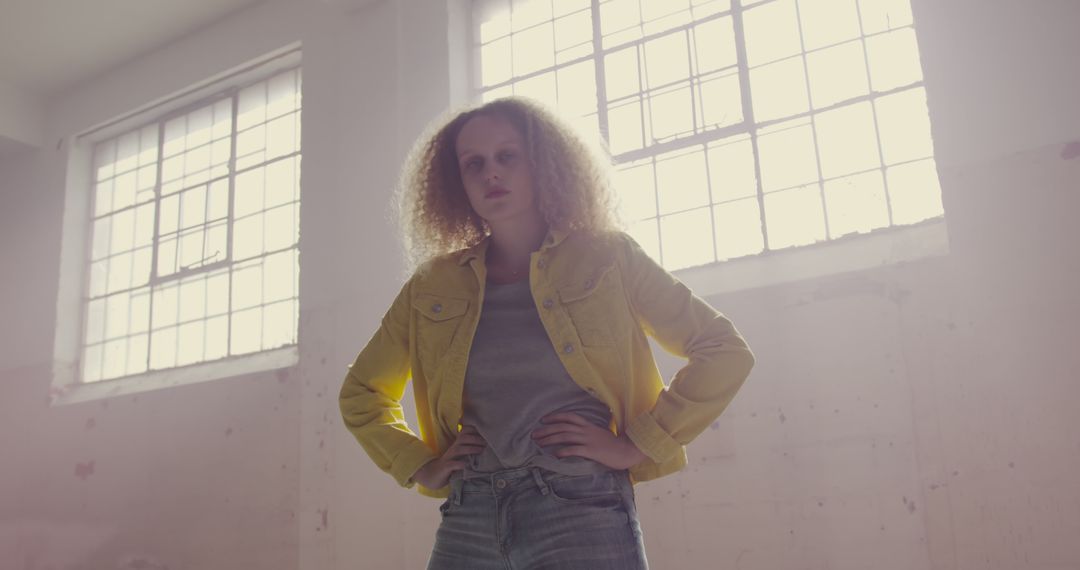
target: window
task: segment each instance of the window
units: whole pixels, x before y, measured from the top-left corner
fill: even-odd
[[[910,0],[482,0],[474,0],[473,29],[476,92],[484,101],[514,93],[541,100],[572,116],[584,131],[601,133],[617,163],[616,187],[631,234],[670,271],[941,217],[943,213]]]
[[[230,358],[296,344],[298,323],[298,277],[301,75],[299,68],[292,68],[169,114],[93,146],[92,201],[79,377],[82,382],[94,382]]]

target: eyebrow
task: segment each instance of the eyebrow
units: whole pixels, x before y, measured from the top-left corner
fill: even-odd
[[[505,139],[496,144],[496,146],[511,145],[516,147],[520,147],[520,144],[514,139]],[[458,158],[460,159],[464,157],[473,152],[470,148],[466,148],[458,152]]]

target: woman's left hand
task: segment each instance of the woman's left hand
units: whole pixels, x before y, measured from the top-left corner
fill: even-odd
[[[556,457],[577,456],[587,458],[616,470],[626,469],[635,465],[647,458],[625,434],[617,436],[607,429],[594,425],[576,413],[555,413],[540,419],[545,426],[532,431],[533,440],[542,447],[561,444],[567,446],[555,452]]]

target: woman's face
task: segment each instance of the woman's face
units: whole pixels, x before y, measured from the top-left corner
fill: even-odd
[[[477,115],[468,120],[459,133],[456,140],[456,151],[463,185],[472,208],[482,218],[494,224],[536,214],[532,174],[523,136],[508,120],[496,115]]]

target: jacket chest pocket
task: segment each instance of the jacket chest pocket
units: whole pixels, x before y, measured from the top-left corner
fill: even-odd
[[[469,305],[469,301],[440,295],[420,293],[413,302],[413,309],[418,313],[417,322],[417,345],[419,361],[433,372],[449,349],[454,338],[463,321]]]
[[[603,266],[583,276],[580,280],[564,284],[558,288],[560,298],[583,344],[587,346],[609,346],[613,344],[611,329],[622,309],[619,301],[622,297],[619,272],[613,265]]]

